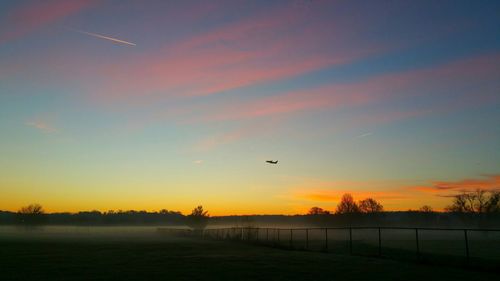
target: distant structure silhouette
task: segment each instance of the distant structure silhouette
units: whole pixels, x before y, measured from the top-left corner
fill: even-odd
[[[267,160],[266,163],[273,164],[277,164],[278,162],[278,160],[275,161],[271,160]]]

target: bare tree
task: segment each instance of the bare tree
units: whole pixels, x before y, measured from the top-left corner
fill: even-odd
[[[34,203],[36,204],[31,204],[27,206],[21,208],[18,212],[19,214],[34,215],[43,215],[45,212],[40,204],[38,204]]]
[[[330,212],[319,207],[313,207],[308,211],[308,215],[325,215],[330,214]]]
[[[45,212],[43,208],[40,204],[31,204],[27,206],[23,207],[18,211],[18,215],[21,221],[21,222],[29,224],[37,224],[42,223],[45,218]]]
[[[201,205],[199,206],[198,206],[192,210],[191,214],[186,217],[186,224],[190,227],[194,229],[195,231],[199,231],[201,232],[204,228],[205,229],[208,223],[210,215],[209,216],[208,211],[205,211]]]
[[[490,196],[486,204],[486,206],[485,211],[489,213],[500,212],[500,191],[492,191],[491,193],[490,191]]]
[[[466,212],[473,212],[473,209],[469,202],[468,198],[467,200],[468,194],[462,193],[464,194],[459,194],[454,196],[453,199],[452,204],[446,207],[445,208],[446,211],[451,212],[465,213]]]
[[[472,194],[474,194],[475,200],[474,205],[476,212],[481,213],[485,212],[486,210],[486,205],[488,201],[487,194],[488,193],[484,190],[478,189]]]
[[[359,212],[359,208],[355,201],[354,200],[351,194],[348,193],[343,195],[341,201],[337,206],[336,213],[338,214],[353,213],[357,213]]]
[[[432,207],[428,205],[422,205],[424,206],[420,207],[418,211],[421,212],[426,213],[430,213],[434,212]]]
[[[372,198],[369,198],[359,201],[358,206],[359,206],[359,210],[364,213],[374,213],[381,212],[383,211],[383,207],[379,202]]]
[[[487,191],[479,189],[472,192],[465,192],[461,194],[455,195],[451,204],[444,209],[449,212],[470,213],[478,213],[495,212],[500,210],[499,204],[500,202],[500,195],[498,191]]]

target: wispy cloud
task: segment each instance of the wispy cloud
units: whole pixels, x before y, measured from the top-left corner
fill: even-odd
[[[203,151],[201,152],[209,151],[221,146],[227,145],[241,141],[245,141],[249,139],[254,139],[260,135],[263,135],[273,131],[276,127],[277,124],[281,123],[281,120],[278,118],[269,119],[266,123],[254,123],[254,122],[243,125],[236,128],[227,130],[223,132],[210,135],[198,141],[193,145],[192,150],[197,151]]]
[[[333,66],[343,64],[380,52],[380,48],[367,43],[358,45],[358,48],[346,47],[341,44],[343,38],[349,33],[345,30],[334,28],[324,28],[324,24],[333,24],[315,19],[314,13],[309,13],[293,5],[280,5],[280,7],[251,15],[245,18],[184,39],[165,47],[158,52],[128,59],[120,66],[102,70],[116,82],[101,91],[107,93],[106,97],[123,98],[129,96],[143,95],[162,92],[162,96],[204,96],[289,78]],[[134,77],[132,84],[130,77]]]
[[[409,182],[401,180],[324,180],[312,178],[291,177],[287,176],[283,180],[292,181],[294,186],[289,189],[290,199],[299,200],[325,202],[338,202],[344,193],[350,193],[358,200],[370,197],[382,200],[394,200],[405,199],[409,197],[408,191],[403,186]]]
[[[493,98],[498,88],[498,77],[500,70],[497,66],[500,61],[500,55],[494,54],[468,58],[437,66],[433,66],[425,69],[412,70],[404,72],[379,75],[360,81],[349,83],[325,85],[310,89],[289,92],[259,99],[239,105],[228,103],[222,108],[214,112],[212,116],[204,116],[204,120],[212,120],[216,121],[229,120],[248,119],[281,114],[287,114],[327,109],[363,106],[370,104],[382,103],[393,100],[401,100],[417,96],[431,95],[436,91],[443,92],[457,92],[454,104],[446,104],[445,110],[454,109],[455,106],[471,106],[488,102]],[[470,88],[477,85],[473,93],[463,93],[464,88]],[[478,88],[483,91],[477,92]]]
[[[496,66],[500,61],[500,55],[485,55],[463,59],[424,69],[412,70],[404,72],[379,75],[360,81],[349,83],[325,85],[311,89],[287,92],[280,94],[249,100],[232,99],[228,101],[224,100],[219,104],[187,106],[192,108],[176,108],[177,116],[170,116],[191,124],[196,123],[213,123],[239,121],[246,125],[221,133],[214,134],[199,141],[195,146],[199,150],[209,150],[218,146],[261,136],[274,132],[273,128],[280,127],[291,117],[309,112],[350,108],[358,108],[418,97],[425,94],[434,95],[436,88],[439,92],[456,93],[453,100],[445,103],[436,103],[426,107],[404,108],[391,108],[381,112],[369,113],[362,112],[346,120],[342,120],[342,129],[354,129],[369,126],[371,127],[406,119],[445,113],[474,106],[479,106],[489,102],[495,93],[496,76],[500,74]],[[482,88],[481,92],[470,93],[461,89],[465,85],[477,85],[477,89]],[[374,132],[368,132],[355,137],[362,138],[372,136]]]
[[[97,2],[96,1],[90,0],[75,0],[71,1],[57,0],[51,0],[47,1],[37,1],[28,3],[9,13],[0,26],[1,35],[0,36],[0,44],[22,37],[38,29],[58,21],[66,17],[76,13],[93,5]]]
[[[492,190],[500,190],[500,174],[493,174],[491,175],[483,175],[482,178],[471,178],[454,181],[435,181],[431,182],[427,185],[408,187],[411,189],[427,193],[431,193],[439,196],[454,194],[458,192],[466,192],[473,191],[477,189]]]
[[[373,135],[373,133],[369,132],[370,133],[365,133],[357,136],[356,138],[363,138]]]
[[[55,128],[50,124],[45,121],[41,120],[31,120],[26,122],[25,121],[25,125],[40,130],[41,132],[48,133],[52,133],[57,132],[57,129]]]
[[[203,160],[194,160],[193,163],[199,165],[203,163]]]
[[[408,194],[404,194],[402,191],[398,192],[390,191],[357,191],[341,190],[337,191],[327,190],[309,190],[295,195],[296,198],[302,199],[310,201],[323,202],[339,202],[343,194],[348,193],[352,194],[356,200],[361,200],[367,198],[373,198],[379,200],[386,200],[405,199],[409,197]]]

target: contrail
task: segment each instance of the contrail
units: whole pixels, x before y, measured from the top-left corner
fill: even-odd
[[[95,37],[103,39],[112,41],[118,43],[134,46],[137,44],[122,40],[98,34],[75,29],[72,29],[70,28],[68,29],[79,33],[84,34]]]
[[[370,132],[368,133],[362,134],[357,136],[357,138],[363,138],[371,135],[374,134]]]

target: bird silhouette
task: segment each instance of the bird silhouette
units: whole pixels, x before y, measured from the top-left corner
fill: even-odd
[[[277,164],[278,162],[278,160],[275,161],[271,160],[267,160],[266,162],[270,164]]]

